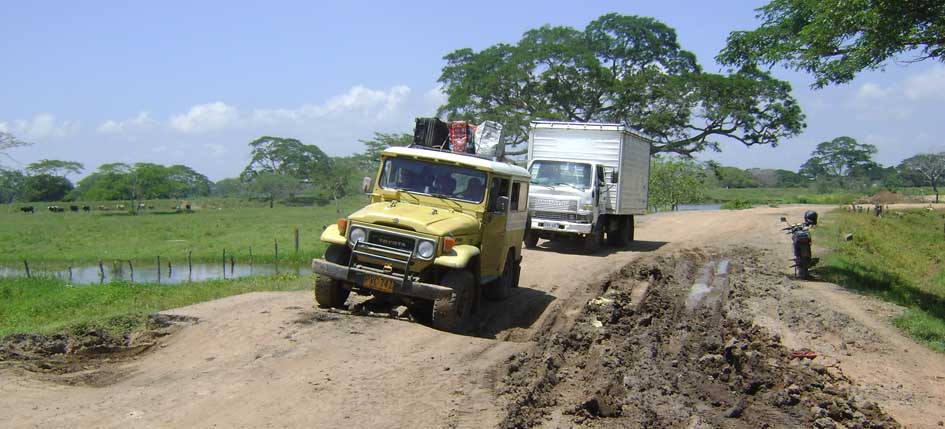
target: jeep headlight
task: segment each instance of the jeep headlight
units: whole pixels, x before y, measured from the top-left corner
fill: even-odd
[[[431,241],[427,241],[423,240],[425,241],[420,241],[417,247],[417,253],[420,258],[425,259],[429,259],[433,256],[435,249],[435,243]]]
[[[365,241],[366,235],[366,231],[361,228],[352,228],[349,233],[349,241],[353,244],[358,242]]]

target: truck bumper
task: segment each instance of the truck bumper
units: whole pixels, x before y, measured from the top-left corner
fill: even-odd
[[[532,230],[553,232],[557,233],[574,234],[590,234],[594,225],[586,223],[577,223],[565,221],[550,220],[536,219],[532,219],[530,226]]]
[[[402,276],[391,275],[383,272],[367,269],[354,267],[350,268],[344,265],[337,264],[320,259],[313,259],[312,264],[312,271],[319,275],[323,275],[346,282],[346,286],[352,285],[369,290],[363,287],[365,280],[370,277],[378,277],[390,280],[395,285],[392,294],[432,300],[439,298],[449,297],[452,293],[452,289],[438,285],[413,281],[409,279],[405,280]]]

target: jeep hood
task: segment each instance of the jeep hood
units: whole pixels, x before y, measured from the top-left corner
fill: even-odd
[[[437,236],[457,236],[475,234],[479,233],[480,223],[474,215],[458,212],[443,208],[436,208],[429,206],[405,203],[378,202],[369,205],[348,216],[351,221],[374,224],[398,228],[410,229],[420,233],[429,234]]]

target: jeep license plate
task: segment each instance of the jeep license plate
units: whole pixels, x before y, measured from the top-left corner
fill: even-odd
[[[386,278],[375,276],[368,276],[363,283],[364,287],[382,292],[389,293],[393,293],[394,285],[394,281]]]

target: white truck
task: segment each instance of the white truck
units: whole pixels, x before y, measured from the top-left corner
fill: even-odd
[[[645,214],[647,209],[650,162],[650,141],[617,124],[554,122],[550,121],[534,121],[530,127],[527,162],[531,178],[529,193],[529,221],[523,244],[533,249],[540,238],[552,240],[566,238],[582,240],[585,250],[592,253],[598,251],[606,239],[607,244],[614,246],[625,246],[634,240],[634,216]]]

